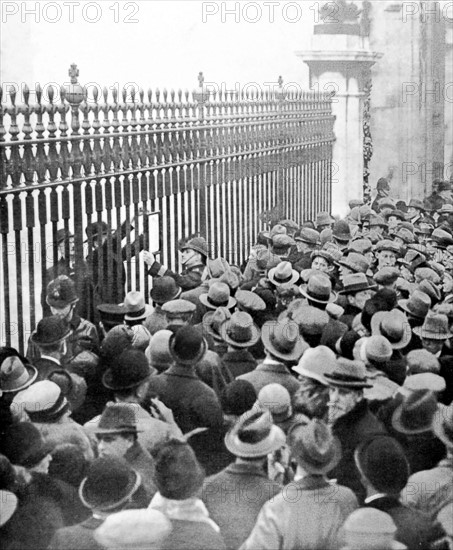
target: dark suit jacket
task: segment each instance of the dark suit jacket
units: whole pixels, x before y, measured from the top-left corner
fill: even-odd
[[[257,362],[253,355],[246,349],[238,349],[236,350],[227,352],[222,356],[221,360],[223,364],[227,367],[233,377],[236,378],[244,374],[246,374],[254,370],[257,364]]]
[[[372,507],[388,514],[391,516],[397,528],[395,539],[407,546],[408,550],[419,550],[431,547],[431,543],[440,539],[443,535],[443,530],[439,523],[435,522],[433,523],[428,515],[418,510],[403,505],[399,500],[397,496],[385,495],[365,504],[366,507]]]
[[[190,367],[179,365],[174,365],[162,374],[151,376],[149,385],[150,394],[157,395],[167,407],[172,409],[175,420],[182,432],[186,433],[198,427],[221,428],[223,424],[223,417],[219,401],[213,389],[199,379]]]
[[[233,463],[217,474],[206,479],[202,491],[202,499],[205,503],[211,518],[218,524],[228,549],[237,549],[247,539],[253,528],[263,504],[280,492],[281,486],[276,482],[269,480],[264,471],[253,464],[237,464]]]
[[[269,365],[262,363],[257,366],[254,371],[245,374],[238,377],[238,379],[245,380],[251,383],[254,387],[257,394],[265,386],[272,383],[277,383],[286,388],[292,397],[299,387],[299,383],[284,364]]]
[[[164,267],[158,262],[154,262],[148,271],[148,274],[154,277],[157,276],[169,276],[173,278],[178,286],[184,291],[190,290],[196,288],[201,285],[202,281],[201,278],[205,267],[203,264],[195,265],[185,270],[180,275]]]

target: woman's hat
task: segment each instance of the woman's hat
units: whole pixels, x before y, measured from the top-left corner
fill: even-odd
[[[328,382],[329,386],[354,389],[371,388],[372,384],[368,383],[367,373],[365,365],[362,361],[353,360],[349,360],[342,357],[339,357],[336,362],[335,370],[333,372],[324,374],[325,378]]]
[[[417,434],[432,431],[434,418],[438,409],[437,400],[434,393],[428,390],[413,391],[405,398],[402,404],[397,407],[392,416],[392,425],[394,429],[403,434]]]
[[[299,334],[299,328],[298,324],[290,320],[286,319],[281,321],[269,321],[264,324],[261,331],[261,338],[265,349],[275,357],[287,361],[298,361],[302,354],[308,347]]]
[[[273,424],[271,413],[267,411],[258,410],[253,412],[249,411],[243,414],[231,430],[225,435],[225,444],[228,450],[237,457],[244,458],[256,458],[263,457],[272,452],[279,449],[285,445],[286,439],[284,432],[278,427]]]
[[[339,440],[333,435],[331,430],[322,420],[314,418],[307,423],[298,423],[291,427],[288,433],[288,444],[290,448],[292,456],[298,461],[307,472],[317,475],[326,474],[334,468],[339,462],[341,458],[341,445]]]
[[[94,538],[102,547],[108,550],[147,550],[160,548],[163,542],[171,532],[172,528],[171,521],[160,511],[148,508],[149,509],[137,509],[125,510],[109,515],[97,529],[93,533]]]
[[[76,294],[74,282],[70,278],[65,275],[60,275],[49,283],[46,290],[46,301],[49,306],[59,309],[61,309],[73,304],[77,303],[79,299]]]
[[[320,346],[307,349],[301,357],[297,366],[292,367],[292,370],[301,375],[315,380],[326,386],[329,385],[324,376],[333,372],[336,366],[336,360],[335,353],[326,346]]]
[[[37,369],[33,366],[27,363],[23,363],[19,357],[15,356],[9,356],[4,359],[0,366],[0,391],[4,393],[9,393],[22,391],[31,385],[36,380],[38,373]]]
[[[157,453],[155,460],[155,481],[161,495],[167,499],[176,500],[185,500],[196,495],[201,488],[205,477],[205,472],[197,460],[195,453],[188,443],[178,440],[173,439],[163,444]]]
[[[268,278],[270,282],[277,286],[284,284],[294,284],[299,278],[299,273],[293,269],[291,263],[287,262],[282,262],[275,267],[269,270],[268,274]]]
[[[247,312],[235,312],[231,317],[231,318],[223,323],[220,328],[220,334],[225,342],[237,348],[245,348],[253,345],[260,339],[260,330],[254,323],[252,318]]]
[[[399,310],[395,309],[391,311],[379,311],[374,314],[371,319],[371,329],[372,335],[380,335],[385,337],[390,343],[393,349],[401,349],[407,346],[411,339],[411,327],[404,313]]]
[[[145,299],[141,292],[131,291],[126,296],[124,300],[124,307],[126,311],[124,318],[127,321],[132,321],[143,320],[151,314],[153,310],[152,306],[145,303]]]
[[[307,284],[304,284],[299,287],[301,294],[311,301],[325,304],[336,301],[336,294],[332,290],[332,286],[331,282],[327,276],[321,273],[315,273],[310,276]]]
[[[125,460],[114,457],[104,457],[93,460],[88,470],[87,476],[82,482],[79,488],[79,497],[83,504],[89,509],[107,512],[119,508],[130,500],[141,484],[141,477]]]
[[[52,315],[52,316],[45,317],[38,323],[37,328],[30,338],[32,342],[42,347],[55,345],[63,340],[70,335],[71,331],[69,325],[60,317]]]
[[[425,293],[419,290],[415,290],[410,296],[409,299],[403,299],[398,301],[398,306],[410,315],[419,319],[424,319],[427,315],[431,306],[431,300],[429,296]]]
[[[233,308],[236,304],[236,299],[230,296],[230,289],[228,285],[224,283],[220,282],[214,282],[210,287],[208,293],[201,294],[199,297],[200,302],[206,307],[214,310],[220,307],[226,307],[229,309]]]
[[[126,349],[113,362],[111,367],[103,374],[102,382],[105,387],[114,391],[120,391],[134,388],[138,386],[147,379],[152,373],[145,354],[141,350]]]
[[[182,289],[178,286],[173,278],[168,276],[164,276],[156,279],[153,284],[153,287],[150,292],[150,296],[153,301],[154,302],[160,305],[172,300],[178,298],[181,293]]]
[[[448,317],[445,315],[432,312],[427,315],[422,326],[412,328],[414,333],[421,338],[436,340],[446,340],[452,337],[453,335],[449,330],[448,325]]]
[[[169,342],[170,352],[177,364],[190,366],[199,362],[206,353],[207,346],[202,334],[199,330],[191,326],[183,326],[170,338]]]

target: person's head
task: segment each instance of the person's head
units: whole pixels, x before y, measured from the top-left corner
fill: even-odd
[[[74,281],[65,275],[60,275],[49,283],[46,290],[46,302],[50,307],[52,315],[56,316],[69,323],[73,316],[75,307],[78,301],[78,297],[76,293]]]
[[[349,304],[361,310],[364,308],[366,301],[372,297],[372,292],[370,288],[365,290],[361,290],[357,292],[346,294],[346,298]]]
[[[376,252],[376,257],[378,264],[378,269],[382,269],[384,267],[393,267],[396,263],[397,255],[391,250],[386,250],[384,249]]]
[[[324,272],[328,272],[330,267],[329,262],[325,255],[315,253],[313,256],[312,262],[311,264],[311,268],[317,270]]]
[[[135,414],[135,408],[132,404],[122,403],[111,403],[106,406],[95,431],[98,442],[98,452],[100,457],[107,457],[124,458],[126,453],[136,442],[138,433]]]
[[[364,396],[362,389],[356,389],[341,387],[330,387],[329,390],[328,415],[329,422],[333,423],[343,416],[347,414],[355,408],[359,402],[363,400]]]
[[[88,225],[86,229],[87,236],[91,235],[93,247],[95,249],[102,247],[106,241],[109,232],[109,228],[106,222],[100,221],[102,222],[94,222]]]
[[[445,271],[443,275],[442,282],[442,286],[444,294],[445,295],[447,295],[453,293],[453,276],[450,272],[446,271]]]
[[[422,337],[421,340],[423,348],[432,354],[435,355],[441,351],[445,343],[445,340],[439,340],[430,338],[426,338]]]
[[[33,472],[42,473],[48,473],[49,466],[52,459],[50,453],[52,449],[52,445],[44,440],[38,428],[32,422],[16,422],[10,426],[4,427],[2,435],[1,446],[2,453],[13,465],[23,467]]]
[[[36,331],[32,334],[31,339],[39,348],[42,354],[63,357],[66,353],[67,348],[66,339],[70,334],[70,330],[67,321],[58,316],[53,315],[44,318],[38,323]]]
[[[74,235],[66,232],[66,230],[62,229],[57,232],[57,236],[58,252],[60,259],[66,259],[67,254],[68,252],[68,256],[69,264],[72,265],[74,264],[75,256],[75,252]]]
[[[181,262],[184,268],[186,269],[193,266],[203,264],[205,265],[207,260],[208,254],[208,249],[207,244],[204,238],[200,237],[195,237],[184,244],[181,248]]]
[[[121,433],[113,434],[98,434],[96,435],[98,443],[98,452],[100,457],[109,457],[124,458],[126,453],[134,444],[137,438],[137,436],[132,433]]]
[[[364,308],[366,303],[373,295],[372,285],[368,284],[368,279],[364,273],[353,273],[346,276],[343,280],[343,290],[341,294],[345,295],[348,304],[362,311]]]
[[[389,195],[390,190],[390,186],[388,180],[385,178],[380,178],[377,183],[376,189],[379,196],[381,197],[385,197]]]

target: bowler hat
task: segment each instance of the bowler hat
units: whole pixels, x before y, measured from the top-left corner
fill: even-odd
[[[109,403],[106,406],[100,418],[98,425],[95,430],[95,433],[100,435],[105,434],[135,434],[142,430],[137,430],[137,422],[135,414],[136,406],[131,403]]]
[[[282,321],[267,321],[263,326],[261,332],[261,338],[265,349],[275,357],[287,361],[297,361],[308,346],[300,336],[298,324],[293,321],[286,319]]]
[[[206,240],[202,237],[194,237],[182,246],[181,245],[181,250],[190,249],[200,253],[207,258],[209,254],[208,246]]]
[[[73,304],[77,303],[79,299],[76,294],[74,282],[70,278],[65,275],[60,275],[49,283],[46,290],[46,301],[49,306],[60,309]]]
[[[433,430],[437,437],[446,445],[448,449],[453,449],[453,402],[448,407],[443,409],[443,414],[438,414],[434,416],[433,426]]]
[[[0,392],[7,393],[18,392],[28,387],[36,380],[38,373],[37,369],[33,366],[31,364],[22,362],[20,358],[16,356],[9,356],[4,359],[0,366]]]
[[[100,315],[100,319],[104,326],[109,329],[121,324],[124,322],[124,316],[126,311],[123,305],[113,304],[107,303],[105,304],[101,304],[96,307]]]
[[[209,291],[200,295],[199,299],[202,304],[209,309],[216,309],[219,307],[226,307],[229,309],[233,308],[236,304],[236,299],[230,296],[230,289],[228,285],[224,283],[220,282],[215,282],[209,287]]]
[[[337,437],[334,436],[329,426],[319,419],[315,418],[306,423],[298,423],[292,426],[288,433],[288,444],[290,448],[292,456],[302,465],[303,469],[312,474],[318,475],[325,474],[334,469],[341,459],[341,444]]]
[[[122,352],[127,349],[132,347],[132,343],[134,336],[134,334],[131,327],[127,325],[122,324],[115,326],[108,332],[101,345],[101,357],[107,362],[109,362],[117,359]]]
[[[309,228],[305,228],[304,226],[297,234],[296,232],[295,238],[294,236],[295,241],[299,241],[304,242],[308,244],[314,245],[318,244],[319,240],[319,234],[316,230]]]
[[[364,273],[359,272],[357,273],[353,273],[345,276],[343,282],[343,289],[338,293],[342,295],[355,294],[359,292],[367,290],[376,289],[376,285],[370,285],[368,279]]]
[[[200,361],[205,354],[207,348],[206,343],[201,332],[192,326],[184,326],[179,329],[176,334],[173,334],[169,341],[170,352],[177,364],[186,365],[194,365]]]
[[[126,311],[124,318],[127,321],[135,321],[144,319],[150,315],[153,310],[151,306],[145,303],[144,297],[142,293],[137,291],[132,291],[127,293],[124,300],[124,307]]]
[[[112,550],[140,550],[161,548],[163,542],[171,532],[172,528],[171,521],[160,511],[149,508],[145,509],[136,509],[124,510],[108,515],[101,525],[94,531],[93,535],[95,540],[99,543],[100,547]]]
[[[270,411],[257,410],[253,412],[249,411],[243,414],[229,432],[225,435],[225,444],[228,450],[237,457],[244,458],[254,458],[265,457],[270,453],[283,447],[287,441],[284,432],[277,426],[273,424]]]
[[[338,357],[335,368],[333,372],[324,375],[330,386],[348,388],[354,389],[371,388],[373,384],[369,384],[367,380],[367,372],[364,363],[361,361],[353,360],[349,360],[342,357]]]
[[[334,223],[332,231],[332,236],[337,240],[341,242],[349,242],[351,238],[351,233],[349,225],[346,220],[339,220]]]
[[[434,418],[438,409],[437,399],[432,391],[425,390],[411,392],[395,410],[392,416],[392,425],[395,430],[404,434],[417,434],[432,431],[433,423]]]
[[[119,391],[133,388],[138,386],[143,382],[151,375],[151,371],[145,355],[142,351],[131,349],[126,349],[113,362],[110,368],[104,374],[102,380],[104,386],[114,391]]]
[[[83,480],[79,488],[79,497],[83,504],[88,508],[105,512],[119,508],[130,500],[141,484],[141,476],[123,459],[115,457],[103,457],[94,460],[89,467],[87,475]]]
[[[168,276],[164,276],[156,279],[154,282],[152,290],[150,292],[150,296],[153,301],[158,304],[161,305],[169,301],[177,298],[181,293],[182,289],[178,286],[173,278]]]
[[[260,331],[253,321],[253,318],[247,312],[237,312],[232,315],[230,319],[225,321],[220,328],[220,332],[223,339],[226,343],[237,348],[249,347],[255,344],[260,339]]]
[[[161,495],[167,499],[176,500],[185,500],[195,496],[202,486],[204,480],[205,474],[203,469],[200,465],[192,448],[188,443],[178,440],[172,439],[161,446],[155,458],[155,481]]]
[[[42,347],[55,345],[63,340],[70,335],[71,331],[66,321],[57,316],[48,316],[39,321],[37,328],[30,338],[35,344]]]
[[[422,326],[414,327],[413,332],[421,338],[436,340],[446,340],[452,337],[453,335],[449,330],[448,325],[448,319],[446,315],[436,313],[432,312],[425,317],[425,320]]]
[[[329,385],[325,378],[325,375],[334,371],[336,366],[336,362],[335,353],[326,346],[321,345],[314,348],[310,348],[305,351],[299,361],[298,365],[292,367],[292,370],[298,374],[315,380],[326,386]]]
[[[51,452],[52,446],[44,441],[42,435],[35,425],[30,422],[17,422],[3,429],[0,445],[0,452],[9,459],[12,464],[29,468],[37,465]]]
[[[399,494],[406,485],[410,474],[409,465],[403,448],[397,440],[389,436],[381,435],[367,440],[359,445],[356,449],[354,455],[357,466],[360,471],[363,475],[373,486],[378,492],[389,494]]]
[[[37,423],[50,423],[55,422],[60,419],[69,408],[69,404],[59,386],[54,382],[50,380],[42,380],[33,384],[20,394],[20,399],[16,402],[24,407],[25,411],[32,422]]]
[[[294,284],[299,278],[299,273],[295,270],[294,270],[289,262],[281,262],[280,264],[273,268],[269,270],[268,275],[268,279],[276,286],[284,284]]]
[[[398,301],[398,306],[410,315],[419,319],[424,319],[428,313],[431,306],[431,300],[429,296],[420,290],[416,290],[410,295],[409,299],[403,299]]]
[[[411,339],[411,328],[404,313],[399,310],[395,309],[391,311],[378,311],[372,316],[371,323],[371,329],[372,335],[381,335],[387,338],[393,349],[401,349],[407,346]]]
[[[325,275],[321,273],[315,273],[310,276],[307,284],[304,284],[299,287],[301,294],[311,301],[318,303],[325,304],[336,301],[336,294],[332,290],[332,285],[329,278]]]
[[[354,272],[359,272],[366,273],[370,266],[369,262],[364,255],[353,252],[350,252],[346,258],[343,258],[338,261],[338,264],[347,268]]]
[[[246,290],[239,290],[235,293],[235,297],[237,301],[237,308],[244,311],[249,312],[265,311],[266,305],[264,301],[254,292]]]

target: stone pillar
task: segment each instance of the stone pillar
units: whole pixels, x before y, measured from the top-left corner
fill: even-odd
[[[315,26],[311,50],[295,52],[310,68],[310,87],[321,92],[335,91],[332,107],[336,116],[335,131],[336,138],[333,155],[332,214],[343,216],[347,213],[349,199],[363,198],[363,118],[364,88],[371,75],[370,69],[383,55],[369,50],[368,38],[360,35],[359,25],[339,24],[341,25],[323,24]]]

